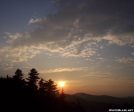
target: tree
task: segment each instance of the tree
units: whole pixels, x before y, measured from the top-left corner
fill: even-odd
[[[17,69],[14,76],[13,77],[14,79],[21,80],[23,79],[23,74],[21,70],[19,69]]]
[[[63,89],[62,90],[60,94],[59,95],[59,90],[57,89],[57,85],[51,79],[47,80],[47,81],[42,78],[40,80],[39,75],[39,74],[34,68],[30,70],[29,76],[26,82],[23,78],[23,74],[21,70],[19,69],[17,69],[14,76],[12,77],[7,76],[6,78],[0,78],[0,100],[1,110],[4,110],[4,112],[14,111],[17,112],[28,112],[30,111],[35,112],[40,111],[38,112],[43,112],[47,110],[49,112],[84,112],[79,102],[78,103],[78,104],[67,102],[65,99],[65,95]]]
[[[14,76],[13,77],[12,76],[13,80],[14,87],[18,87],[15,89],[19,89],[24,88],[24,87],[26,84],[25,80],[23,78],[24,74],[23,76],[22,70],[18,69],[17,69]]]
[[[38,74],[39,75],[40,74],[36,71],[37,70],[33,68],[32,70],[31,68],[29,75],[28,73],[29,77],[27,78],[28,82],[28,85],[30,88],[31,89],[35,91],[36,91],[38,87],[36,86],[38,85],[36,85],[39,78]]]
[[[38,84],[39,85],[39,89],[37,90],[39,90],[39,94],[42,96],[46,96],[46,87],[47,89],[46,84],[44,81],[45,81],[42,77]]]
[[[62,88],[60,96],[60,99],[62,103],[65,102],[65,96],[64,89]]]
[[[55,97],[59,92],[59,91],[56,86],[58,86],[54,84],[54,80],[53,82],[50,78],[49,80],[45,82],[47,95],[49,97],[50,96],[51,97]]]

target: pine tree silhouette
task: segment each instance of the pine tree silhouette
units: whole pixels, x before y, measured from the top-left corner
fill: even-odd
[[[46,96],[46,85],[44,81],[46,81],[42,78],[41,78],[38,84],[39,86],[39,90],[38,88],[39,91],[39,93],[42,97],[42,95],[45,96]]]
[[[13,78],[18,80],[22,80],[23,76],[23,74],[21,70],[19,69],[17,69],[14,76],[13,77]]]
[[[58,86],[54,84],[54,80],[53,82],[50,78],[48,81],[45,81],[46,88],[47,96],[50,97],[56,97],[57,93],[58,95],[58,90],[56,86]]]
[[[16,112],[46,112],[85,112],[81,109],[81,105],[65,101],[65,94],[62,88],[61,94],[57,88],[57,85],[51,79],[47,80],[42,79],[44,78],[39,78],[39,73],[34,68],[30,70],[29,77],[25,79],[22,77],[24,76],[21,70],[19,69],[17,69],[14,76],[10,77],[9,78],[8,74],[6,78],[1,77],[0,80],[0,102],[1,110],[3,110],[5,112],[13,111]],[[78,111],[78,110],[80,110],[82,111]]]
[[[39,81],[39,75],[38,77],[39,73],[35,70],[37,69],[32,68],[34,69],[31,69],[29,75],[28,73],[29,77],[27,78],[28,82],[28,86],[29,86],[31,90],[36,91],[37,91],[38,88],[37,85],[36,86],[38,79]]]

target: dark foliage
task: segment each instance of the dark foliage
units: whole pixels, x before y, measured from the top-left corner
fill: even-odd
[[[6,78],[1,77],[0,80],[0,110],[4,112],[12,112],[10,111],[17,112],[84,112],[84,110],[80,104],[79,100],[78,103],[68,102],[65,99],[65,95],[63,89],[61,93],[58,91],[57,87],[51,79],[47,80],[43,80],[45,79],[39,77],[39,73],[34,69],[35,68],[31,69],[29,74],[28,75],[29,77],[25,79],[24,79],[22,71],[19,69],[17,69],[14,76],[12,77],[7,76]]]

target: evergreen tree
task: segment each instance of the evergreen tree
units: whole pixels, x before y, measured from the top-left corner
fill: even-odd
[[[65,95],[63,87],[61,91],[60,98],[61,102],[65,102]]]
[[[17,69],[14,76],[13,77],[14,79],[21,80],[23,79],[23,74],[21,70],[19,69]]]
[[[38,84],[39,85],[39,89],[37,90],[39,90],[39,94],[45,96],[46,96],[46,87],[47,89],[46,84],[44,81],[45,81],[42,77]]]
[[[50,79],[49,80],[45,82],[47,95],[49,97],[56,97],[56,96],[59,92],[59,91],[56,86],[58,86],[53,83],[55,82]]]
[[[31,68],[29,75],[28,73],[29,77],[27,78],[28,82],[28,86],[31,87],[29,88],[36,91],[38,87],[36,86],[38,85],[36,85],[39,78],[38,74],[39,75],[40,74],[36,71],[37,70],[33,68],[32,70]]]
[[[26,84],[25,80],[23,78],[24,74],[23,76],[22,70],[18,69],[17,69],[14,76],[13,77],[12,76],[13,80],[14,87],[18,87],[15,89],[19,89],[24,88],[24,87]]]
[[[12,77],[7,76],[6,78],[0,78],[0,100],[1,110],[4,110],[4,112],[14,111],[17,112],[31,112],[29,111],[35,112],[40,111],[38,112],[43,112],[47,110],[47,112],[84,112],[82,107],[78,100],[78,104],[67,102],[65,99],[65,95],[63,89],[62,90],[59,96],[59,92],[57,88],[57,85],[50,79],[47,81],[42,78],[41,80],[39,77],[39,73],[34,68],[30,70],[29,76],[27,79],[27,85],[26,82],[23,78],[23,74],[21,70],[19,69],[17,69],[14,76]],[[39,80],[39,82],[37,81]],[[38,82],[38,85],[37,83]]]

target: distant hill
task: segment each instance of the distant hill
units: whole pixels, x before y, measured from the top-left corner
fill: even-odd
[[[120,98],[111,96],[103,95],[98,96],[94,95],[90,95],[85,93],[77,93],[73,95],[84,99],[90,101],[100,102],[107,103],[119,104],[123,104],[124,102],[133,103],[134,103],[134,97],[128,97]]]
[[[111,96],[103,95],[98,96],[96,95],[92,95],[84,93],[75,93],[77,94],[69,95],[70,94],[66,95],[66,100],[69,101],[77,102],[78,99],[79,101],[83,107],[84,107],[87,112],[93,111],[93,110],[97,111],[102,110],[105,112],[108,111],[109,108],[111,108],[112,104],[114,108],[119,108],[122,107],[123,109],[125,104],[126,106],[129,105],[129,107],[132,107],[130,108],[134,107],[134,97],[128,97],[120,98]],[[97,109],[99,110],[96,110]]]

